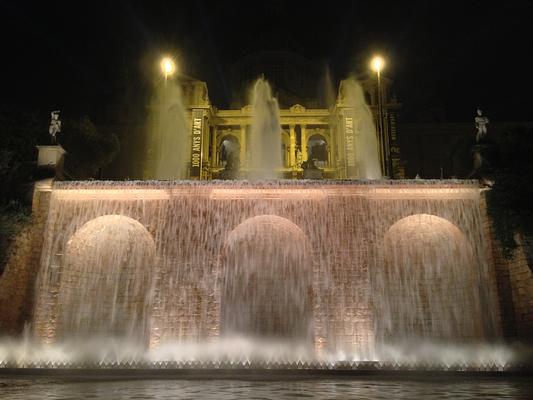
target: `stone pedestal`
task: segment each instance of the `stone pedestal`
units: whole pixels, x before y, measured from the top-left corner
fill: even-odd
[[[47,145],[43,146],[36,146],[38,150],[38,158],[37,163],[39,178],[49,178],[53,177],[61,179],[63,178],[63,170],[64,158],[66,151],[59,145]]]
[[[303,171],[303,179],[322,179],[323,177],[323,170],[322,170],[318,168],[304,168]]]

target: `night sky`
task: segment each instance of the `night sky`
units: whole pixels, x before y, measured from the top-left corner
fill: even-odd
[[[404,106],[402,119],[414,122],[427,108],[438,107],[444,108],[450,121],[470,120],[479,104],[493,120],[531,120],[533,77],[530,59],[533,15],[526,2],[507,1],[494,5],[487,2],[416,1],[402,2],[349,2],[219,1],[117,2],[73,1],[63,3],[19,1],[0,2],[3,50],[1,106],[10,110],[27,109],[49,110],[59,108],[66,114],[78,115],[87,114],[97,121],[112,122],[124,103],[145,103],[150,68],[162,52],[176,54],[181,70],[189,75],[207,82],[212,102],[220,108],[227,107],[229,98],[229,66],[245,54],[264,49],[269,37],[278,37],[269,47],[287,47],[317,62],[327,61],[337,81],[351,72],[364,70],[372,53],[381,52],[389,60],[385,74],[394,79],[394,89]]]

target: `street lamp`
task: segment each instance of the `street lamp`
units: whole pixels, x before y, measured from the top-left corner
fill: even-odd
[[[371,64],[371,69],[378,73],[378,77],[382,68],[383,69],[385,63],[382,57],[380,56],[376,56],[372,59]]]
[[[388,142],[384,128],[383,119],[383,106],[381,82],[381,71],[385,65],[384,59],[381,56],[377,55],[372,58],[370,65],[372,69],[377,74],[377,85],[378,121],[378,133],[382,170],[384,174],[390,176],[392,171],[389,171],[388,159],[390,155],[388,153]]]
[[[173,59],[169,57],[163,57],[160,63],[161,70],[164,76],[165,76],[165,80],[167,80],[169,76],[173,75],[175,73],[176,69],[176,65]]]

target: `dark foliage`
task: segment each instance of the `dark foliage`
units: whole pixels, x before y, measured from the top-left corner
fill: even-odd
[[[11,243],[25,225],[29,222],[30,216],[30,208],[16,201],[11,201],[7,203],[0,205],[0,275],[3,273],[4,267],[7,261],[8,251]]]
[[[517,245],[514,238],[516,233],[522,233],[528,235],[533,234],[533,214],[532,210],[533,198],[533,130],[523,127],[519,127],[509,131],[497,139],[498,153],[492,162],[494,167],[494,184],[488,195],[488,210],[493,220],[497,237],[501,241],[506,257],[511,257],[513,251]]]
[[[36,112],[15,112],[3,110],[0,115],[0,275],[5,264],[8,249],[13,239],[30,219],[33,182],[39,177],[36,171],[37,150],[36,145],[50,145],[50,139],[47,131],[49,120],[49,114]],[[102,133],[87,116],[77,119],[63,120],[62,132],[58,136],[59,141],[67,152],[65,167],[69,175],[76,179],[88,179],[96,177],[105,166],[109,165],[119,150],[119,142],[117,136],[112,133]]]
[[[63,134],[60,141],[67,152],[65,167],[68,174],[78,180],[83,179],[98,178],[101,169],[110,164],[117,154],[120,148],[118,137],[113,133],[104,133],[96,127],[89,117],[85,116],[77,120],[66,120],[63,125]]]

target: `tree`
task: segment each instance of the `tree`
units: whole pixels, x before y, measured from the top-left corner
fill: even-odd
[[[67,173],[76,179],[84,179],[98,177],[100,170],[110,164],[117,154],[120,148],[118,137],[113,133],[104,133],[95,126],[88,116],[84,116],[78,120],[65,120],[63,124],[61,142],[67,152],[65,167]]]
[[[497,156],[492,162],[494,170],[494,184],[488,194],[488,209],[494,223],[495,232],[502,245],[506,257],[511,257],[513,250],[518,246],[514,239],[517,232],[530,236],[533,232],[533,213],[531,205],[533,201],[533,129],[524,127],[517,127],[506,132],[496,139],[498,150]]]
[[[4,110],[0,112],[0,243],[0,275],[3,271],[4,265],[7,259],[8,250],[13,240],[29,220],[31,201],[31,189],[36,162],[37,151],[35,146],[46,139],[46,118],[38,112],[15,112]]]
[[[34,111],[28,112],[15,112],[4,110],[0,112],[0,183],[0,206],[13,201],[27,203],[28,189],[31,185],[35,168],[37,155],[36,145],[47,142],[47,119],[43,114]]]
[[[49,121],[49,114],[37,112],[17,112],[2,110],[0,114],[0,268],[1,275],[9,247],[13,240],[29,220],[29,216],[31,212],[31,201],[32,185],[36,178],[37,145],[45,145],[50,143],[47,130]],[[84,179],[96,177],[99,172],[113,160],[119,150],[119,142],[117,136],[112,133],[105,134],[98,130],[89,117],[85,116],[79,119],[68,119],[63,121],[62,132],[58,135],[58,139],[67,152],[66,163],[66,169],[74,179]]]

